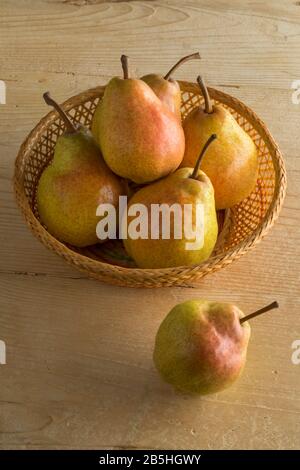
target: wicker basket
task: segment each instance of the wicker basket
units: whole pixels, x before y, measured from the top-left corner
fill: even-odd
[[[55,111],[51,112],[38,123],[21,146],[15,165],[14,185],[16,198],[27,223],[35,235],[47,247],[51,249],[88,276],[105,282],[122,286],[151,288],[176,285],[187,286],[198,281],[204,276],[220,269],[237,259],[262,239],[277,219],[282,206],[286,190],[286,174],[283,159],[279,149],[265,125],[254,112],[238,100],[225,93],[209,88],[210,95],[213,100],[221,103],[230,110],[239,123],[252,138],[257,146],[259,159],[259,175],[256,187],[252,194],[241,203],[227,211],[224,218],[219,214],[222,229],[213,256],[200,265],[161,269],[138,269],[126,255],[120,242],[110,242],[85,249],[78,249],[61,242],[48,233],[39,220],[35,199],[38,180],[44,168],[51,161],[57,137],[63,132],[65,127]],[[78,121],[89,127],[96,106],[104,91],[104,87],[97,87],[71,98],[64,103],[64,108]],[[183,117],[194,107],[203,101],[196,83],[180,82],[182,93],[182,113]]]

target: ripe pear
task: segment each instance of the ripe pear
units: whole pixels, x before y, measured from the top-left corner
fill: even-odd
[[[146,83],[142,80],[129,78],[128,73],[128,63],[126,55],[121,57],[124,74],[124,78],[113,77],[106,87],[103,98],[96,111],[92,127],[93,134],[100,145],[104,159],[113,172],[136,183],[147,183],[158,179],[176,170],[182,161],[184,150],[184,135],[182,127],[176,116],[165,106]]]
[[[225,209],[233,206],[249,196],[256,184],[258,173],[258,160],[256,146],[251,138],[239,125],[230,112],[221,105],[212,105],[208,91],[201,77],[197,78],[205,100],[205,108],[200,107],[194,108],[186,118],[183,124],[186,142],[185,153],[181,166],[192,166],[195,162],[201,148],[211,133],[217,133],[218,139],[216,145],[210,148],[202,162],[202,169],[210,178],[214,187],[216,205],[216,209]]]
[[[140,189],[129,201],[128,215],[135,204],[142,204],[147,210],[147,219],[141,220],[141,225],[147,223],[147,227],[140,227],[145,230],[148,238],[138,238],[130,234],[130,224],[133,219],[125,214],[122,220],[123,233],[127,233],[127,238],[124,239],[124,244],[127,251],[140,268],[163,268],[188,265],[196,265],[207,259],[213,251],[218,235],[218,227],[215,206],[213,187],[209,179],[198,167],[208,145],[217,137],[213,134],[202,150],[195,168],[183,168],[178,170],[171,175],[157,182]],[[170,220],[169,233],[164,234],[163,225],[166,221],[168,213],[175,204],[183,215],[179,222],[175,223],[175,216]],[[159,223],[152,213],[152,208],[157,208],[158,206],[167,208],[167,213],[161,217]],[[196,225],[197,210],[200,205],[203,210],[204,219],[202,228]],[[184,205],[189,205],[191,211],[186,221],[184,210]],[[187,222],[191,223],[194,234],[186,234]],[[152,235],[153,231],[158,225],[157,236]],[[176,233],[179,226],[180,232],[179,237]],[[195,243],[192,249],[189,243]],[[201,241],[199,235],[203,235]]]
[[[250,327],[248,320],[253,317],[272,309],[278,307],[277,301],[245,317],[242,311],[235,304],[215,302],[204,300],[190,300],[177,305],[171,310],[161,324],[156,336],[153,359],[156,367],[165,380],[181,391],[203,395],[218,392],[230,386],[240,376],[246,361],[247,348],[250,336]]]
[[[149,74],[142,77],[141,79],[147,83],[152,89],[161,101],[181,120],[181,93],[179,83],[172,78],[171,77],[174,71],[184,63],[190,60],[195,59],[199,59],[201,58],[199,53],[196,53],[189,55],[182,58],[173,66],[165,76],[158,74]]]
[[[100,219],[96,214],[96,209],[100,203],[109,203],[117,207],[119,200],[119,195],[124,194],[123,184],[111,171],[106,165],[96,144],[90,132],[82,126],[74,125],[63,109],[45,92],[44,98],[47,103],[56,109],[66,124],[66,132],[57,139],[53,160],[43,172],[39,181],[37,192],[38,211],[42,221],[46,225],[49,232],[60,240],[78,247],[83,247],[100,242],[96,234],[96,226]]]

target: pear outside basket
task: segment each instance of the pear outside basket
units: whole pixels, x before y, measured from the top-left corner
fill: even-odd
[[[255,189],[249,197],[231,209],[219,214],[220,233],[214,253],[211,257],[200,265],[158,269],[138,269],[126,254],[120,242],[110,242],[83,249],[79,249],[63,243],[52,236],[40,222],[36,204],[36,189],[41,174],[52,158],[57,137],[64,131],[64,125],[56,112],[52,111],[40,121],[21,146],[15,165],[14,185],[16,198],[27,223],[36,237],[48,248],[54,251],[86,275],[104,282],[121,286],[150,288],[179,285],[187,286],[197,282],[204,276],[220,269],[237,259],[263,238],[276,220],[282,206],[286,190],[286,175],[284,163],[280,150],[265,125],[254,112],[240,101],[225,93],[209,88],[210,95],[215,103],[221,103],[232,113],[239,123],[252,138],[257,146],[259,162],[259,175]],[[90,126],[95,107],[103,95],[105,87],[97,87],[69,99],[62,105],[75,119],[86,126]],[[197,83],[180,82],[182,94],[182,113],[183,119],[191,109],[203,102]]]

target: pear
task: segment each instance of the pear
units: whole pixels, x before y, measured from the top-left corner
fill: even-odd
[[[239,125],[230,112],[221,105],[212,105],[207,89],[202,78],[198,76],[197,80],[205,99],[205,108],[199,107],[194,108],[186,118],[183,124],[186,142],[185,153],[181,167],[194,165],[201,148],[211,133],[217,133],[218,139],[216,145],[210,148],[202,162],[202,169],[211,179],[215,192],[216,209],[223,209],[230,208],[250,195],[256,184],[258,173],[258,162],[256,146],[251,138]]]
[[[147,210],[147,219],[142,220],[141,222],[148,238],[142,237],[138,238],[130,234],[130,225],[134,220],[133,218],[123,214],[122,225],[123,232],[128,236],[124,240],[124,244],[127,251],[140,268],[163,268],[188,265],[196,265],[207,259],[213,251],[217,238],[218,230],[213,187],[208,177],[199,169],[200,161],[209,145],[217,137],[213,134],[203,148],[195,168],[183,168],[176,171],[171,175],[155,183],[148,185],[136,192],[129,202],[128,215],[135,204],[143,205]],[[187,221],[184,217],[175,225],[175,214],[172,225],[170,220],[169,233],[164,234],[163,226],[170,210],[176,206],[184,214],[184,205],[190,206],[191,210]],[[159,207],[168,209],[163,213],[160,221],[161,225],[157,227],[157,220],[151,210]],[[203,227],[197,227],[196,223],[197,209],[200,205],[203,210]],[[188,221],[195,233],[186,234],[186,230]],[[157,236],[153,236],[155,227],[157,230]],[[199,243],[195,240],[199,236]],[[178,233],[175,229],[180,229]],[[191,248],[190,243],[194,244]]]
[[[152,89],[161,101],[181,120],[181,93],[179,84],[171,76],[175,70],[179,67],[184,63],[190,60],[197,59],[201,59],[199,52],[191,54],[182,58],[170,69],[168,73],[164,76],[157,74],[149,74],[142,77],[141,79],[147,83]]]
[[[184,152],[184,135],[182,127],[176,116],[166,107],[144,81],[137,79],[129,78],[128,71],[128,59],[125,55],[121,57],[124,74],[124,78],[113,77],[106,87],[103,98],[96,110],[92,126],[92,132],[99,144],[106,162],[113,172],[122,177],[140,184],[151,182],[169,174],[177,169],[182,160]]]
[[[250,327],[248,320],[258,315],[278,307],[277,301],[245,317],[240,309],[233,304],[201,300],[190,300],[175,306],[162,322],[156,336],[153,359],[156,367],[165,381],[171,384],[176,388],[184,392],[195,393],[202,395],[218,392],[230,386],[240,375],[246,362],[247,348],[250,336]]]
[[[66,132],[57,139],[53,160],[43,172],[39,181],[37,192],[38,211],[42,221],[47,227],[50,233],[60,240],[78,247],[83,247],[100,242],[96,234],[96,226],[100,219],[96,215],[96,210],[99,204],[108,203],[118,207],[119,195],[124,194],[123,184],[111,171],[106,165],[96,144],[89,131],[81,126],[73,124],[65,112],[46,92],[44,98],[46,103],[54,107],[65,122]]]

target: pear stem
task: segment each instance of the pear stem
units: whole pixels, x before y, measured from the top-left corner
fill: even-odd
[[[270,304],[248,315],[240,319],[240,324],[241,324],[251,319],[268,311],[279,307],[279,305],[277,301],[275,301]]]
[[[190,60],[197,59],[201,59],[199,52],[182,57],[175,65],[174,65],[164,77],[165,80],[168,80],[171,76],[174,71],[184,63]]]
[[[63,109],[57,102],[52,99],[48,91],[43,94],[44,101],[45,101],[47,105],[52,106],[58,113],[63,120],[65,124],[68,131],[72,133],[78,132],[77,131],[76,126],[73,124],[69,117]]]
[[[123,71],[123,77],[124,79],[128,79],[129,77],[129,69],[128,60],[128,56],[124,55],[122,55],[120,60],[121,60],[122,67]]]
[[[212,134],[207,141],[204,146],[199,156],[195,166],[192,174],[190,177],[190,178],[195,179],[197,179],[198,172],[200,167],[201,161],[206,151],[209,146],[217,137],[217,135],[216,134]]]
[[[197,76],[197,81],[203,95],[205,102],[205,112],[209,114],[210,114],[214,111],[213,110],[212,102],[203,78],[201,76]]]

